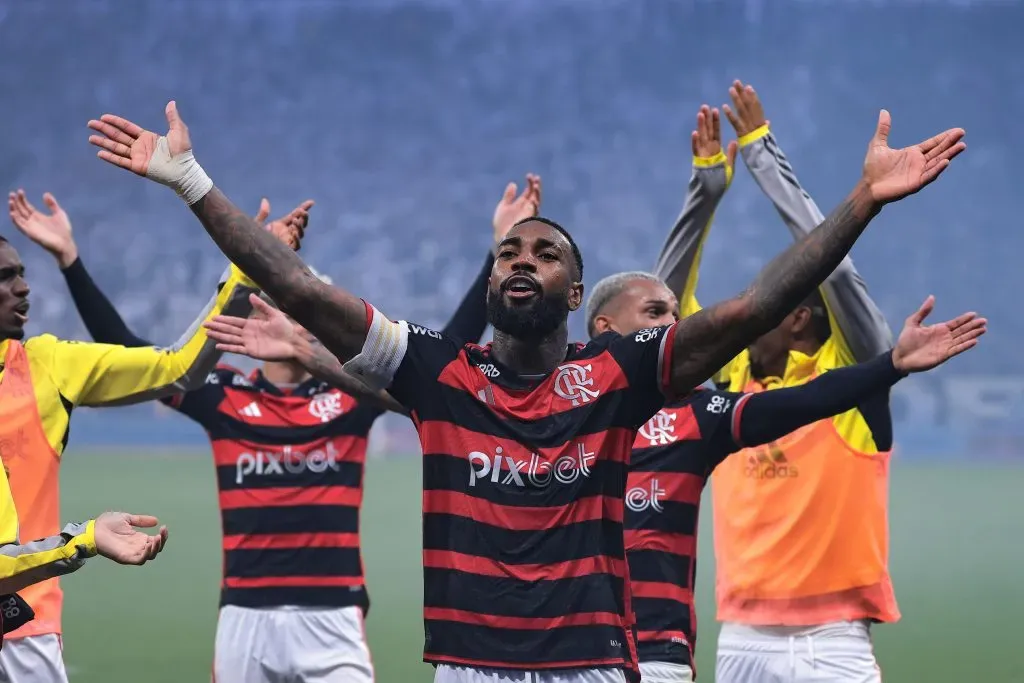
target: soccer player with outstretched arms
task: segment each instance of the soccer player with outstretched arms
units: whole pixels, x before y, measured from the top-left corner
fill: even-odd
[[[264,288],[276,303],[373,388],[384,388],[413,414],[424,455],[424,576],[425,660],[436,665],[436,681],[493,681],[531,671],[536,681],[582,683],[639,679],[622,524],[629,455],[636,432],[670,400],[685,396],[764,332],[773,328],[832,272],[883,205],[914,193],[935,179],[964,147],[960,128],[947,131],[916,145],[898,150],[888,148],[889,116],[882,112],[855,190],[821,226],[770,263],[743,294],[670,325],[631,336],[606,335],[586,345],[569,343],[567,317],[583,303],[583,258],[568,232],[550,220],[532,217],[515,225],[499,246],[487,293],[488,316],[495,329],[494,342],[484,347],[460,344],[436,331],[387,318],[364,300],[318,280],[295,254],[269,237],[216,187],[193,156],[187,130],[173,102],[167,105],[168,135],[159,136],[115,115],[89,122],[102,159],[173,188],[183,198],[224,253]]]
[[[718,617],[722,621],[715,678],[723,683],[744,683],[748,681],[880,681],[870,638],[871,623],[897,621],[899,615],[888,570],[888,475],[893,436],[888,392],[882,392],[837,415],[821,419],[763,445],[749,446],[717,467],[711,480],[714,506]],[[775,326],[726,365],[715,381],[721,389],[753,393],[801,385],[831,371],[872,360],[891,346],[891,331],[848,256],[816,291],[810,293]],[[755,89],[738,81],[730,89],[731,106],[722,107],[736,133],[745,165],[798,241],[812,232],[823,217],[772,135]],[[684,264],[678,277],[696,286],[700,247],[711,225],[675,225],[661,256]],[[726,189],[719,184],[700,183],[696,193],[700,204],[715,206]],[[683,314],[700,309],[690,291],[683,303]]]
[[[60,340],[46,333],[23,342],[29,307],[29,289],[18,253],[10,243],[0,238],[0,456],[7,471],[22,539],[43,539],[60,534],[58,467],[68,440],[71,413],[76,406],[112,406],[136,403],[169,395],[201,385],[220,355],[199,322],[222,312],[245,314],[250,310],[249,294],[258,290],[237,268],[231,268],[217,295],[182,339],[171,348],[142,347],[138,348]],[[35,612],[35,619],[11,634],[0,655],[0,677],[13,683],[62,683],[67,678],[62,658],[61,627],[62,594],[56,577],[26,588],[21,594]],[[16,195],[9,198],[9,210],[16,210]]]
[[[970,313],[938,325],[922,326],[922,322],[933,306],[930,297],[916,314],[910,317],[895,349],[884,349],[871,359],[780,392],[754,393],[698,390],[678,401],[670,402],[641,427],[633,447],[625,511],[626,545],[637,625],[639,662],[645,683],[675,683],[691,681],[697,635],[694,601],[698,516],[701,494],[712,471],[732,453],[776,440],[801,427],[867,403],[886,401],[890,386],[908,372],[924,371],[974,346],[987,322]],[[588,330],[593,339],[609,331],[624,335],[645,333],[640,330],[666,325],[699,308],[694,297],[696,278],[692,267],[698,256],[700,241],[731,178],[737,146],[734,141],[723,151],[718,112],[704,105],[697,116],[697,126],[692,136],[693,166],[686,203],[653,272],[628,272],[611,275],[595,285],[586,307]]]
[[[214,656],[214,678],[219,683],[272,683],[286,681],[369,683],[374,675],[363,623],[370,604],[363,573],[359,533],[363,478],[369,432],[374,422],[385,410],[406,411],[384,392],[373,391],[343,371],[336,358],[313,341],[303,329],[256,295],[250,295],[256,314],[248,318],[225,318],[271,332],[266,343],[222,350],[242,352],[266,362],[249,376],[227,365],[219,365],[202,386],[165,402],[203,427],[210,438],[215,460],[223,536],[223,578]],[[48,213],[33,208],[20,193],[11,219],[27,236],[50,250],[57,259],[82,318],[96,341],[134,346],[150,345],[132,332],[86,270],[72,237],[70,221],[51,195],[47,195]],[[482,268],[443,333],[457,339],[476,343],[486,328],[486,285],[495,256],[489,249]],[[496,245],[516,221],[536,214],[541,198],[540,178],[530,175],[521,195],[510,185],[499,202],[492,221]],[[258,218],[270,212],[265,199]]]

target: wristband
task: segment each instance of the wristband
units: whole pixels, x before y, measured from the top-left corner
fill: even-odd
[[[170,154],[166,136],[160,136],[153,155],[150,160],[146,175],[150,179],[172,188],[190,207],[201,199],[213,188],[213,182],[195,159],[191,149],[174,156]]]

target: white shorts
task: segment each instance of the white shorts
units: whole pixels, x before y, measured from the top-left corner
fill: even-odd
[[[221,608],[216,631],[213,678],[214,683],[373,683],[374,673],[363,626],[363,613],[360,607],[330,608],[275,608],[253,609],[228,605]]]
[[[675,663],[650,661],[648,662],[640,662],[639,667],[641,675],[642,683],[694,683],[693,672],[690,666]]]
[[[436,668],[434,683],[626,683],[625,673],[620,669],[580,669],[541,671],[526,671],[467,667],[443,664],[439,664]]]
[[[55,633],[5,640],[0,651],[0,682],[7,683],[67,683],[68,679],[63,659],[61,637]]]
[[[729,623],[723,624],[719,635],[716,668],[717,683],[829,683],[881,683],[881,675],[873,652],[869,623],[864,621],[845,621],[810,627],[755,627]]]

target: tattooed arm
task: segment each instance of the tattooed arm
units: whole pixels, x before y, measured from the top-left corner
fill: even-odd
[[[887,142],[891,124],[889,114],[883,110],[865,159],[862,177],[853,192],[816,228],[768,264],[746,291],[735,298],[706,309],[677,323],[673,328],[671,346],[663,357],[666,385],[671,394],[682,395],[707,380],[714,372],[757,338],[774,327],[834,271],[871,220],[884,205],[915,193],[936,179],[954,157],[965,149],[962,129],[950,129],[917,145],[897,150],[889,148]]]
[[[339,358],[347,360],[358,354],[362,348],[367,330],[367,309],[362,300],[339,288],[326,284],[314,275],[296,253],[258,225],[255,220],[236,207],[218,188],[213,187],[208,193],[190,206],[206,230],[228,258],[260,286],[280,308],[316,336]]]
[[[300,336],[295,343],[295,360],[299,363],[313,376],[329,383],[342,391],[382,410],[408,415],[408,411],[385,391],[373,391],[358,379],[344,370],[341,362],[321,344],[312,342]]]
[[[165,109],[169,132],[159,135],[119,116],[106,114],[88,124],[94,133],[88,140],[101,150],[96,154],[100,159],[171,188],[187,203],[224,254],[239,268],[246,273],[287,313],[309,330],[343,361],[358,355],[365,341],[371,309],[359,298],[322,282],[310,271],[296,254],[238,208],[218,189],[194,157],[187,127],[179,115],[175,102],[170,101]]]

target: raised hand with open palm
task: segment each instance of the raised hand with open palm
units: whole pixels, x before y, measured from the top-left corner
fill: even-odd
[[[920,143],[900,149],[889,148],[888,141],[891,125],[891,118],[889,112],[881,110],[875,134],[869,144],[863,168],[863,179],[869,189],[872,199],[879,204],[893,202],[915,193],[935,180],[948,166],[950,161],[966,149],[966,145],[962,140],[966,132],[961,128],[949,129]]]
[[[89,142],[101,149],[96,153],[100,159],[172,188],[191,205],[200,199],[212,188],[213,183],[194,159],[187,127],[178,113],[175,101],[170,101],[165,108],[165,114],[168,124],[168,132],[161,136],[117,115],[105,114],[98,120],[90,120],[88,126],[98,134],[90,135]]]
[[[951,320],[930,325],[924,325],[924,321],[934,308],[935,296],[929,296],[918,310],[907,318],[892,353],[894,366],[902,372],[909,373],[927,371],[960,354],[976,346],[980,337],[987,332],[987,319],[978,317],[976,312],[965,313]]]

